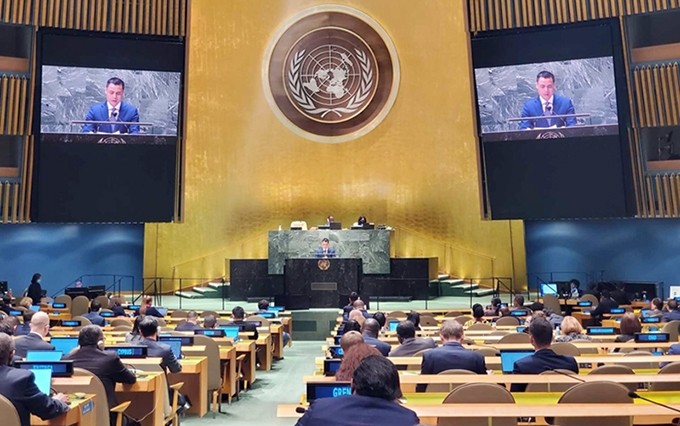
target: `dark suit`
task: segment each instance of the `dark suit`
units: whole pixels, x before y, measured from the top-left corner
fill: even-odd
[[[84,124],[81,131],[84,133],[94,132],[115,133],[139,133],[139,125],[134,125],[112,124],[96,124],[92,123]],[[124,122],[139,122],[139,114],[137,108],[131,104],[123,101],[118,106],[118,115],[115,121]],[[85,118],[86,121],[109,121],[110,112],[108,104],[106,101],[91,106]]]
[[[29,334],[30,332],[30,325],[28,324],[20,324],[15,328],[14,332],[14,336],[25,336]]]
[[[525,103],[522,110],[521,117],[537,117],[537,118],[525,120],[520,122],[519,129],[545,128],[553,126],[561,127],[568,126],[573,126],[577,125],[575,117],[563,118],[552,118],[544,115],[544,108],[541,100],[538,96],[531,99]],[[575,114],[573,103],[568,97],[560,96],[554,93],[552,105],[552,115],[558,115]]]
[[[168,370],[173,373],[181,372],[182,368],[181,365],[174,355],[169,345],[145,338],[137,343],[148,347],[148,357],[160,357],[161,361],[160,366],[167,372]]]
[[[334,248],[333,247],[329,247],[325,252],[322,247],[320,247],[315,250],[315,256],[318,258],[331,258],[336,257],[336,252]]]
[[[619,306],[617,302],[610,298],[608,299],[602,299],[596,308],[590,311],[591,318],[598,323],[601,323],[603,313],[610,313],[612,308],[616,308]]]
[[[51,398],[47,395],[39,391],[35,383],[34,374],[28,370],[18,369],[7,366],[0,366],[0,394],[7,398],[16,407],[20,420],[22,426],[30,426],[30,414],[32,413],[43,419],[50,419],[56,417],[65,412],[70,408],[63,402]]]
[[[247,332],[254,332],[254,336],[249,339],[251,340],[257,340],[259,336],[257,329],[257,327],[254,323],[250,322],[247,322],[243,320],[237,320],[229,323],[227,324],[230,325],[236,325],[240,327],[242,327],[242,331]]]
[[[136,382],[136,376],[124,366],[117,354],[110,352],[102,351],[92,346],[86,346],[79,349],[64,357],[65,360],[70,360],[74,361],[74,367],[84,369],[96,375],[103,383],[106,393],[109,410],[118,404],[115,393],[115,383],[124,383],[131,384]],[[115,424],[115,417],[112,417],[111,424]]]
[[[126,317],[127,315],[122,307],[123,306],[115,306],[111,308],[111,311],[114,313],[114,317],[124,316]]]
[[[675,310],[668,312],[664,313],[662,316],[662,322],[669,322],[673,320],[680,320],[680,309],[675,309]]]
[[[486,374],[486,367],[484,357],[478,353],[464,348],[460,343],[454,342],[448,342],[439,347],[423,353],[421,368],[421,374],[437,374],[443,371],[451,369],[463,369],[471,371],[478,374]],[[427,385],[421,384],[416,387],[417,392],[424,392]]]
[[[546,371],[558,369],[568,370],[578,374],[579,370],[578,365],[574,357],[569,356],[557,355],[552,349],[546,348],[537,351],[533,354],[515,362],[513,370],[513,374],[539,374]],[[512,384],[511,389],[512,392],[523,392],[526,388],[526,384]]]
[[[177,326],[174,331],[191,331],[203,329],[204,328],[196,324],[192,323],[188,321],[184,321],[177,325]]]
[[[388,356],[391,349],[391,345],[376,338],[365,335],[363,335],[364,342],[369,345],[376,347],[380,353],[384,356]]]
[[[420,338],[416,337],[406,339],[397,347],[390,351],[389,356],[395,357],[398,356],[411,356],[422,350],[435,348],[436,344],[432,338]]]
[[[83,317],[88,319],[93,325],[97,325],[101,327],[105,327],[105,320],[102,316],[97,313],[91,312],[84,314]]]
[[[41,336],[35,333],[30,333],[25,336],[15,340],[15,345],[16,355],[22,358],[26,358],[27,351],[51,351],[55,349],[53,345],[43,340]]]
[[[413,426],[419,423],[419,419],[414,412],[402,406],[395,401],[390,401],[379,398],[359,395],[354,394],[335,398],[325,398],[315,400],[304,415],[297,421],[296,426],[358,426],[379,425],[402,426]]]

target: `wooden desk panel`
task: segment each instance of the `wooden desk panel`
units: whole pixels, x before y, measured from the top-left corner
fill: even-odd
[[[94,395],[86,395],[85,398],[79,399],[71,399],[69,411],[55,418],[48,420],[43,420],[36,416],[31,415],[30,422],[31,425],[40,426],[69,426],[73,425],[84,426],[97,426],[94,407]]]

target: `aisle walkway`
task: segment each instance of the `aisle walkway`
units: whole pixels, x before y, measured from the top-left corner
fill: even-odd
[[[253,387],[246,392],[242,393],[240,401],[233,400],[231,405],[223,403],[223,411],[227,414],[218,414],[214,420],[211,413],[200,419],[194,416],[189,416],[181,420],[181,424],[189,426],[202,425],[214,425],[245,426],[261,425],[274,426],[289,426],[295,424],[295,419],[276,419],[276,406],[280,403],[297,403],[305,390],[302,377],[313,373],[315,357],[322,355],[321,349],[322,341],[297,341],[290,347],[285,349],[285,359],[274,363],[274,368],[270,372],[257,371],[257,379]]]

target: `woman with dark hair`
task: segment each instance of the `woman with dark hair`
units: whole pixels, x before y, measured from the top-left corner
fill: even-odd
[[[497,297],[491,299],[491,304],[489,305],[485,308],[485,312],[487,316],[498,316],[501,308],[501,299]]]
[[[360,215],[357,220],[352,226],[355,227],[362,227],[368,224],[369,223],[367,219],[364,215]]]
[[[143,338],[140,331],[139,326],[144,317],[143,315],[138,315],[134,320],[132,329],[125,337],[125,342],[132,343],[141,341]]]
[[[28,287],[26,296],[32,299],[32,303],[37,306],[39,306],[42,296],[41,277],[41,273],[35,273],[32,278],[29,286]]]
[[[663,315],[663,301],[659,298],[653,298],[650,303],[650,310],[646,312],[644,316],[647,317],[662,317]],[[645,312],[644,310],[643,313]]]
[[[359,366],[363,360],[369,356],[374,355],[383,356],[376,348],[365,343],[358,343],[351,346],[344,355],[342,359],[341,364],[335,376],[336,381],[351,381],[355,370]]]
[[[482,323],[482,324],[486,323],[486,322],[483,317],[485,316],[485,311],[481,304],[477,304],[479,303],[473,305],[472,309],[472,313],[473,319],[466,322],[465,326],[467,327],[475,324]]]
[[[407,316],[406,320],[409,321],[414,324],[416,331],[420,331],[421,329],[419,325],[420,321],[420,315],[418,312],[411,310],[407,315]]]

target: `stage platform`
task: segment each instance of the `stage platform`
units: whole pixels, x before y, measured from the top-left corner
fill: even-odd
[[[339,309],[314,309],[293,311],[293,336],[295,340],[323,340],[329,335],[329,331],[335,324]],[[436,309],[451,309],[470,308],[472,304],[479,303],[485,306],[490,303],[491,296],[476,297],[450,296],[445,296],[430,300],[396,301],[382,302],[378,300],[371,301],[369,311],[413,310]],[[232,301],[228,299],[188,299],[175,296],[163,296],[155,302],[169,309],[198,310],[230,310],[236,306],[242,306],[247,312],[257,310],[257,304],[243,301]],[[505,294],[502,298],[504,302],[509,302],[509,296]]]

